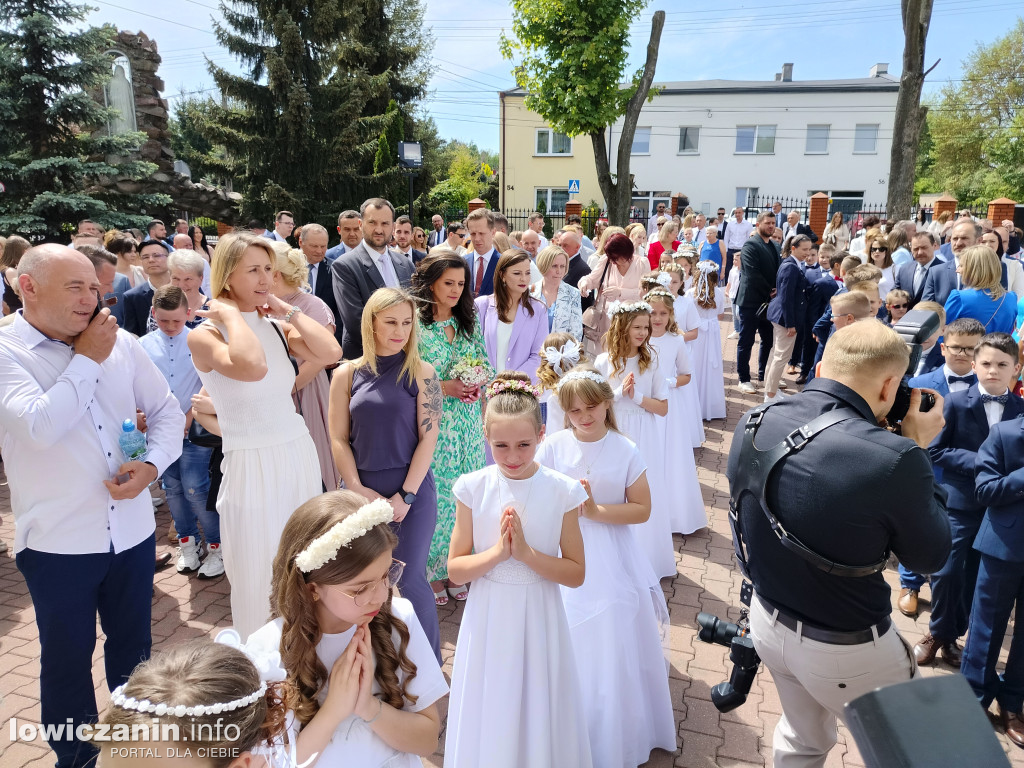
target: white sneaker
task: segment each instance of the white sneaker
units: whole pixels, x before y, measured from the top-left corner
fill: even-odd
[[[739,383],[738,388],[740,392],[747,394],[754,394],[756,390],[753,384],[749,381]]]
[[[739,337],[739,333],[736,331],[732,331],[734,332],[730,332],[727,336],[727,339],[735,339]]]
[[[779,391],[774,396],[770,396],[766,393],[764,397],[764,402],[781,402],[784,398],[783,392]]]
[[[220,544],[211,544],[209,547],[209,552],[198,572],[198,579],[211,579],[223,575],[225,570],[223,562],[223,558]]]
[[[198,543],[194,537],[179,537],[179,545],[177,549],[178,558],[176,565],[177,572],[182,573],[188,573],[196,571],[200,567],[199,548]]]
[[[780,390],[784,390],[788,388],[788,384],[784,381],[779,381],[781,382],[777,385]]]

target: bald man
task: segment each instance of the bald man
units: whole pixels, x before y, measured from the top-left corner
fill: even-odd
[[[309,282],[312,292],[326,303],[334,318],[336,339],[341,342],[343,329],[339,320],[340,315],[334,294],[330,262],[327,258],[328,231],[322,225],[311,223],[302,227],[298,234],[299,244],[307,264]]]
[[[18,266],[18,282],[24,306],[11,325],[0,328],[0,431],[15,523],[15,559],[31,595],[41,645],[40,674],[41,723],[54,726],[95,722],[97,711],[92,672],[97,613],[103,626],[106,681],[111,690],[125,682],[136,665],[150,656],[155,524],[149,485],[181,454],[185,419],[161,374],[131,335],[120,329],[107,308],[96,312],[101,284],[91,260],[66,246],[50,244],[28,249]],[[122,420],[134,420],[138,409],[146,414],[148,451],[142,460],[125,461],[118,444]],[[78,768],[91,764],[97,751],[94,745],[63,736],[50,742],[61,768]]]

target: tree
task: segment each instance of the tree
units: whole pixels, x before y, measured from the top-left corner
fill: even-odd
[[[1019,19],[1013,30],[987,46],[979,45],[964,61],[961,79],[948,82],[931,106],[927,119],[932,146],[926,166],[931,173],[921,181],[933,191],[948,191],[965,204],[979,204],[1003,196],[1024,201],[1024,83],[1019,75],[1024,69],[1024,51],[1019,44],[1024,32],[1024,20]]]
[[[909,220],[913,199],[918,147],[921,130],[928,109],[921,107],[921,94],[926,73],[924,69],[925,46],[931,15],[933,0],[901,0],[901,5],[905,42],[903,56],[903,65],[894,121],[887,200],[887,217],[891,220]]]
[[[107,52],[115,34],[112,27],[77,29],[85,19],[89,8],[64,0],[0,0],[0,15],[5,26],[0,32],[0,178],[7,189],[0,195],[0,231],[21,233],[37,240],[66,240],[71,223],[88,217],[107,227],[141,226],[150,218],[144,212],[170,203],[170,197],[160,194],[128,194],[118,191],[118,185],[129,190],[157,169],[154,165],[131,157],[146,137],[141,132],[106,136],[106,122],[115,113],[101,106],[94,97],[111,77],[111,59]]]
[[[201,128],[211,117],[217,108],[216,102],[210,97],[197,97],[181,93],[176,103],[175,114],[169,121],[170,144],[176,159],[188,164],[193,182],[206,179],[221,185],[227,180],[234,181],[239,170],[238,163],[230,159],[223,146],[214,145]]]
[[[399,143],[404,140],[405,120],[395,101],[391,99],[384,114],[384,126],[378,138],[376,155],[374,160],[373,173],[379,187],[379,195],[394,202],[404,198],[405,179],[399,170],[397,156]]]
[[[501,53],[510,60],[522,57],[515,69],[516,84],[526,90],[525,105],[540,115],[555,130],[570,136],[589,135],[592,141],[599,185],[606,202],[610,222],[621,225],[628,224],[633,179],[629,171],[631,150],[639,113],[651,90],[665,16],[662,10],[653,15],[644,66],[634,74],[628,85],[621,87],[629,52],[629,24],[646,5],[647,0],[595,0],[585,3],[565,3],[560,0],[512,0],[514,40],[502,35]],[[611,173],[605,129],[622,117],[616,154],[616,174]]]
[[[467,209],[469,201],[480,196],[483,190],[479,177],[480,164],[476,153],[472,151],[471,146],[460,142],[451,142],[440,154],[442,163],[447,162],[447,170],[443,177],[430,191],[427,198],[430,210],[462,211]]]

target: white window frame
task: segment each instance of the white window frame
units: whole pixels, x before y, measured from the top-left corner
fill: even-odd
[[[534,152],[534,156],[541,157],[569,157],[573,156],[573,139],[550,128],[537,128],[535,131]],[[569,142],[569,152],[554,152],[555,134],[564,136]],[[547,134],[548,144],[548,152],[539,152],[538,149],[539,136],[543,133]]]
[[[645,156],[651,154],[651,147],[652,131],[651,126],[638,126],[635,130],[633,141],[630,154],[634,156]],[[636,151],[637,141],[637,135],[642,131],[647,131],[647,150],[643,152]]]
[[[854,137],[853,154],[877,154],[878,142],[878,134],[880,125],[876,123],[874,124],[856,124],[854,131]],[[873,129],[873,141],[871,149],[858,149],[857,145],[860,138],[861,129]]]
[[[777,139],[777,125],[773,124],[759,124],[755,125],[747,124],[736,126],[736,146],[733,154],[750,155],[775,155],[775,143]],[[738,146],[741,129],[754,129],[752,150],[741,150]],[[758,151],[758,144],[762,139],[767,140],[768,136],[763,134],[770,133],[772,144],[772,150],[767,152]]]
[[[566,195],[566,203],[573,198],[568,191],[568,187],[535,187],[534,200],[536,202],[539,194],[544,194],[544,199],[546,210],[546,215],[555,214],[563,214],[565,209],[564,205],[556,211],[551,208],[552,192],[560,192],[564,191]]]
[[[807,124],[805,140],[805,149],[804,154],[809,155],[825,155],[829,154],[830,137],[830,124]],[[823,131],[823,135],[813,137],[819,140],[823,138],[824,142],[824,149],[811,149],[810,144],[812,137],[812,130]]]
[[[694,148],[690,150],[679,148],[677,152],[678,155],[696,155],[700,154],[700,126],[694,126],[680,126],[680,134],[679,136],[680,146],[683,142],[684,132],[695,132]]]

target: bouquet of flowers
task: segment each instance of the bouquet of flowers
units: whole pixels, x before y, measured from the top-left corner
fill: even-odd
[[[493,372],[486,360],[473,357],[466,357],[454,364],[451,368],[449,376],[453,379],[457,379],[468,387],[479,387],[491,380]]]

